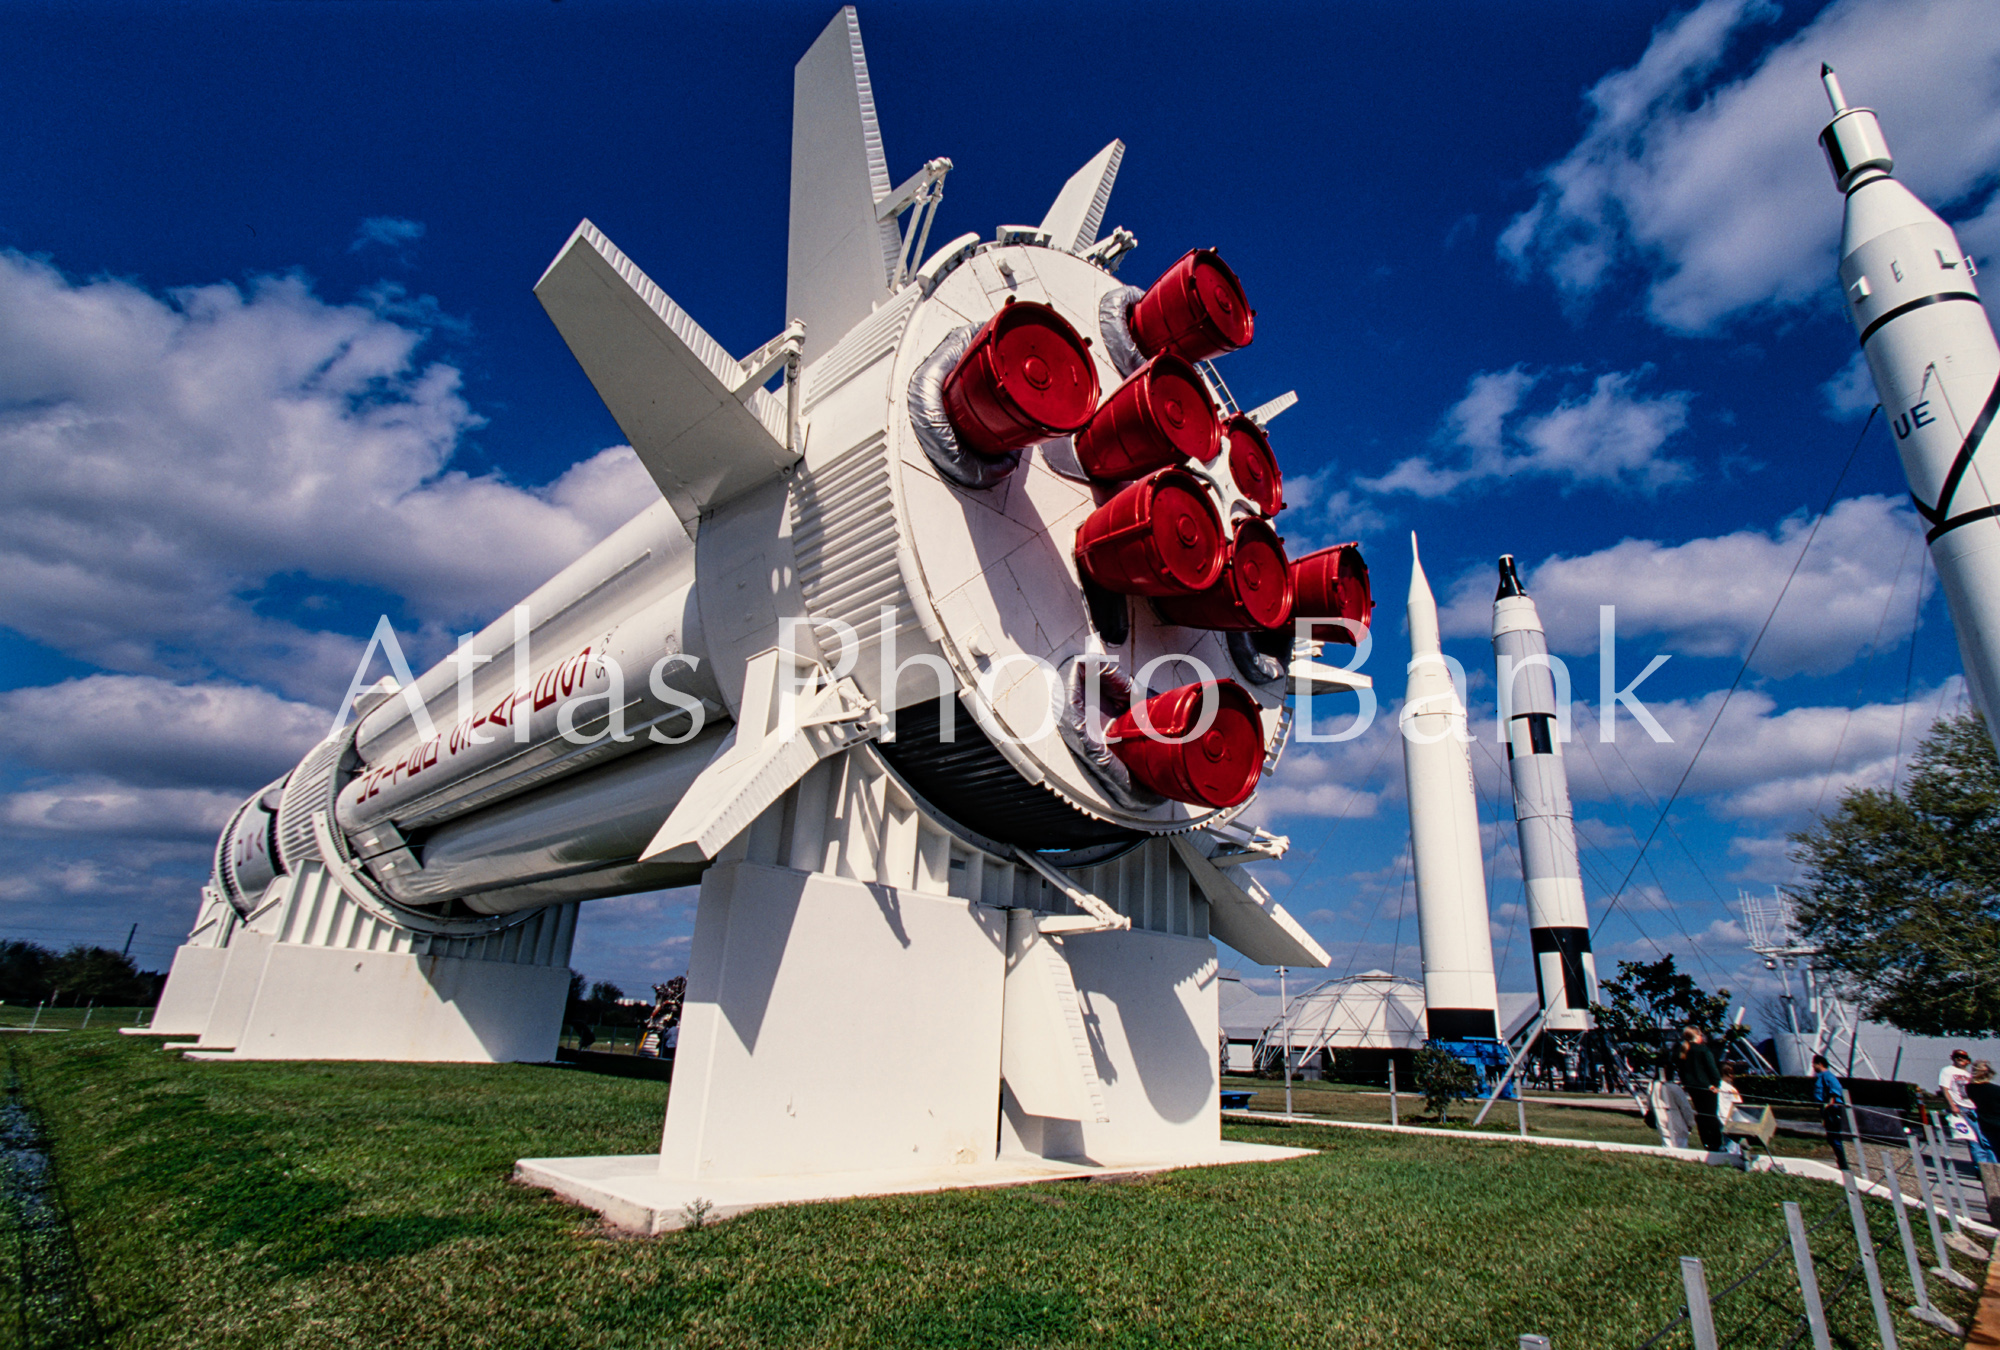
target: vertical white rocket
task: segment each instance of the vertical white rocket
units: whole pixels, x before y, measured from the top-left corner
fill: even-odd
[[[1469,752],[1466,711],[1441,650],[1436,604],[1417,555],[1412,534],[1413,570],[1407,610],[1412,652],[1405,701],[1398,721],[1403,741],[1429,1038],[1442,1041],[1498,1039],[1497,1000],[1476,795]]]
[[[1847,107],[1834,71],[1823,65],[1822,78],[1835,115],[1819,138],[1846,202],[1839,278],[1915,501],[1957,634],[1972,699],[2000,746],[2000,724],[1990,697],[2000,686],[2000,456],[1982,456],[2000,401],[2000,350],[1973,280],[1976,268],[1950,228],[1890,175],[1894,163],[1873,110]]]
[[[1537,985],[1546,1031],[1579,1032],[1590,1029],[1589,1007],[1597,1001],[1598,990],[1560,731],[1565,726],[1544,632],[1535,604],[1522,587],[1512,555],[1501,556],[1492,631],[1498,671],[1498,702],[1505,727]]]

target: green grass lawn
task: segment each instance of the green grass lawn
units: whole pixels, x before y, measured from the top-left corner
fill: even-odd
[[[87,1021],[89,1029],[111,1029],[141,1025],[150,1021],[153,1009],[126,1007],[44,1007],[38,1010],[34,1004],[0,1003],[0,1027],[12,1027],[44,1029],[78,1029],[84,1027]]]
[[[1184,1171],[1128,1183],[1066,1183],[767,1210],[656,1239],[620,1237],[590,1215],[507,1180],[516,1157],[647,1151],[657,1146],[666,1086],[545,1067],[195,1063],[97,1029],[0,1041],[47,1130],[97,1320],[115,1346],[633,1346],[1508,1347],[1526,1330],[1549,1334],[1558,1350],[1637,1344],[1679,1309],[1678,1256],[1702,1255],[1719,1290],[1782,1240],[1781,1198],[1801,1198],[1813,1218],[1833,1212],[1839,1193],[1826,1185],[1616,1155],[1325,1129],[1228,1127],[1231,1137],[1323,1149],[1295,1162]],[[1779,1341],[1794,1293],[1782,1258],[1719,1309],[1722,1324],[1759,1345]],[[1843,1219],[1816,1237],[1830,1289],[1853,1258]],[[1857,1285],[1835,1304],[1835,1324],[1868,1344],[1866,1297]],[[1902,1343],[1927,1350],[1952,1343],[1900,1316]],[[1885,1250],[1884,1267],[1900,1287],[1901,1260]],[[1874,1215],[1892,1250],[1894,1228],[1879,1205]],[[1945,1307],[1965,1321],[1970,1302],[1954,1294]]]
[[[1661,1136],[1634,1111],[1596,1107],[1553,1105],[1538,1099],[1547,1095],[1530,1090],[1526,1111],[1529,1134],[1656,1146]],[[1294,1080],[1291,1106],[1294,1114],[1323,1116],[1333,1120],[1388,1124],[1390,1117],[1388,1095],[1382,1088],[1318,1081]],[[1224,1078],[1224,1089],[1255,1091],[1249,1110],[1265,1112],[1284,1112],[1286,1095],[1282,1081],[1233,1076]],[[1779,1134],[1772,1140],[1771,1151],[1780,1156],[1812,1158],[1832,1164],[1832,1150],[1821,1140]],[[1519,1128],[1516,1103],[1502,1100],[1495,1105],[1480,1129],[1482,1133],[1516,1134]],[[1422,1097],[1408,1091],[1400,1094],[1400,1123],[1433,1127],[1438,1123],[1427,1113]],[[1453,1104],[1447,1127],[1469,1128],[1481,1102]],[[1617,1104],[1629,1108],[1629,1100]]]

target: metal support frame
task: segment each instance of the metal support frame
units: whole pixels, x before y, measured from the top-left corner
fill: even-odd
[[[1809,1332],[1814,1350],[1831,1350],[1830,1336],[1801,1207],[1797,1202],[1787,1201],[1783,1203],[1792,1254]]]
[[[1889,1306],[1870,1231],[1853,1173],[1845,1170],[1842,1175],[1852,1226],[1869,1293],[1882,1350],[1899,1350]]]
[[[1962,1330],[1955,1321],[1938,1311],[1930,1302],[1923,1266],[1918,1255],[1897,1171],[1887,1149],[1883,1149],[1882,1159],[1885,1183],[1888,1190],[1915,1302],[1908,1310],[1911,1316],[1945,1331],[1955,1337],[1962,1335]]]
[[[1481,1124],[1508,1084],[1513,1078],[1540,1035],[1547,1010],[1543,1008],[1530,1024],[1522,1046],[1511,1059],[1507,1069],[1473,1121],[1474,1128]]]

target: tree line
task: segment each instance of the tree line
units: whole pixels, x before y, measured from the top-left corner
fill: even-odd
[[[155,1005],[165,981],[165,974],[139,970],[128,956],[112,949],[78,944],[59,953],[26,941],[0,940],[0,1002],[19,1004],[86,1005],[136,1007]]]

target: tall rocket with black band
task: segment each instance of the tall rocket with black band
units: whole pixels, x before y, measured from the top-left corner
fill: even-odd
[[[1579,1033],[1590,1028],[1589,1008],[1599,997],[1562,744],[1569,719],[1561,703],[1538,609],[1521,584],[1512,555],[1501,556],[1492,631],[1498,671],[1498,705],[1505,730],[1537,983],[1546,1031]]]
[[[1399,719],[1403,742],[1429,1038],[1438,1042],[1498,1039],[1497,999],[1477,805],[1462,697],[1442,653],[1435,600],[1419,560],[1412,535],[1413,571],[1407,610],[1412,652],[1405,700]]]
[[[1973,701],[2000,746],[2000,720],[1991,699],[2000,686],[2000,447],[1990,432],[2000,405],[2000,349],[1973,280],[1977,268],[1946,224],[1891,176],[1893,160],[1874,111],[1848,107],[1835,73],[1823,65],[1821,75],[1835,115],[1819,138],[1846,204],[1839,278],[1897,448],[1951,613]]]

